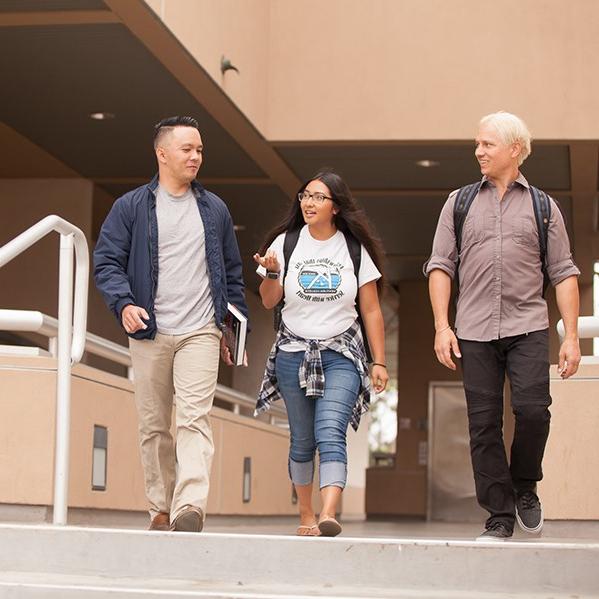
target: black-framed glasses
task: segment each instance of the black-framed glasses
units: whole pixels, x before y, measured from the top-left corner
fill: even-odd
[[[299,202],[308,201],[311,197],[316,204],[323,204],[327,199],[332,200],[334,198],[327,196],[320,192],[311,193],[306,190],[298,194],[297,198]]]

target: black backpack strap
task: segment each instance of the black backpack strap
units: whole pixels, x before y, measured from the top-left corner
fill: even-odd
[[[463,187],[459,189],[455,201],[453,214],[454,216],[454,227],[458,256],[461,250],[462,232],[464,223],[469,210],[474,199],[479,192],[481,183],[477,182]]]
[[[358,278],[360,268],[361,264],[361,244],[354,236],[351,232],[347,231],[343,231],[348,249],[351,259],[353,265],[354,271],[356,278]]]
[[[543,283],[543,297],[550,282],[546,265],[546,259],[548,240],[549,225],[551,214],[551,203],[546,193],[536,187],[530,186],[530,192],[533,205],[533,210],[538,232],[540,257],[544,280]]]
[[[359,274],[361,263],[362,247],[361,243],[357,240],[351,232],[347,231],[343,231],[346,241],[353,266],[357,282],[357,290],[355,299],[357,315],[357,319],[360,326],[365,346],[367,361],[372,362],[372,356],[369,345],[365,327],[363,321],[360,310],[359,295]]]
[[[274,321],[274,327],[275,331],[278,331],[281,325],[282,318],[281,315],[282,309],[284,305],[284,282],[288,271],[288,267],[291,256],[298,242],[300,231],[299,227],[298,229],[288,230],[285,234],[283,247],[284,269],[282,275],[281,284],[283,291],[283,295],[279,303],[275,306],[273,315]]]
[[[283,278],[282,282],[284,282],[286,276],[288,271],[289,262],[292,254],[298,242],[300,231],[300,229],[293,229],[295,230],[287,231],[285,234],[283,249],[284,267]]]
[[[477,182],[465,186],[459,189],[457,193],[453,211],[454,229],[457,253],[457,259],[454,280],[454,287],[456,291],[456,299],[459,292],[459,256],[461,252],[461,247],[463,226],[470,208],[481,187],[481,182]]]

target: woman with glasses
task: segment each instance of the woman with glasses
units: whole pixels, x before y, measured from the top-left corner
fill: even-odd
[[[384,326],[379,299],[383,286],[381,244],[373,235],[365,215],[355,202],[348,187],[341,177],[332,171],[324,170],[303,184],[285,219],[267,235],[265,243],[253,259],[258,263],[257,273],[263,277],[260,289],[263,306],[280,310],[281,319],[274,344],[269,355],[255,413],[265,412],[273,401],[282,397],[286,406],[290,430],[289,473],[298,497],[300,521],[296,534],[310,536],[337,536],[342,527],[335,518],[339,501],[347,479],[346,433],[349,423],[357,430],[361,414],[368,409],[371,392],[367,354],[367,346],[372,357],[370,376],[377,394],[385,389],[388,379],[385,361]],[[319,453],[319,478],[322,507],[317,521],[312,503],[315,449]]]

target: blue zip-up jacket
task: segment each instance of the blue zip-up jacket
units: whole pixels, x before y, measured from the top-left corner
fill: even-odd
[[[156,214],[156,190],[158,186],[157,174],[151,182],[125,194],[116,201],[102,226],[94,252],[94,279],[97,287],[120,324],[122,310],[128,304],[144,307],[150,317],[146,328],[128,336],[137,339],[154,339],[157,332],[154,309],[154,303],[158,278],[158,226]],[[222,329],[228,302],[236,306],[245,316],[249,315],[245,300],[241,259],[230,213],[225,203],[216,195],[206,190],[195,180],[191,185],[204,226],[206,258],[211,292],[217,325]]]

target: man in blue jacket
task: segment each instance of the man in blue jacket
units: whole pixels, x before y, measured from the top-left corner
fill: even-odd
[[[197,121],[190,117],[170,117],[155,126],[154,146],[158,164],[158,174],[151,182],[125,194],[115,202],[102,227],[94,253],[95,283],[128,335],[135,379],[135,394],[139,420],[139,434],[146,493],[150,506],[150,530],[202,531],[205,516],[212,458],[214,451],[209,415],[215,393],[221,344],[223,359],[229,365],[233,364],[222,340],[222,330],[228,302],[235,305],[247,316],[241,260],[230,213],[222,200],[202,187],[195,179],[202,162],[203,145]],[[176,440],[170,435],[173,396],[176,408]]]

